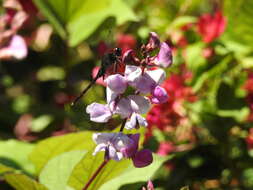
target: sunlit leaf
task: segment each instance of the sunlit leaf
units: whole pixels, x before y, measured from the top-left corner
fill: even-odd
[[[41,141],[36,145],[34,149],[30,155],[30,158],[34,165],[35,165],[37,173],[39,173],[48,161],[54,157],[62,153],[67,152],[74,150],[89,150],[93,148],[94,144],[92,140],[92,133],[90,132],[82,132],[78,133],[68,134],[67,135],[55,137],[51,137],[47,139]]]
[[[146,183],[146,181],[150,180],[154,175],[155,173],[161,166],[165,161],[172,158],[172,156],[169,157],[169,158],[157,156],[158,155],[153,154],[154,160],[152,164],[146,167],[142,168],[135,168],[132,163],[130,165],[127,170],[126,170],[116,177],[111,180],[107,182],[98,189],[100,190],[104,190],[119,189],[122,185],[134,183],[142,181]]]
[[[154,155],[154,162],[150,166],[143,168],[135,168],[130,160],[122,160],[118,162],[112,160],[107,163],[103,169],[95,179],[93,183],[91,184],[89,188],[94,190],[98,189],[102,190],[119,189],[120,186],[141,181],[147,181],[153,176],[155,172],[167,158],[157,157],[159,156]],[[81,190],[85,185],[93,174],[103,161],[103,154],[99,154],[95,156],[90,155],[92,154],[87,154],[82,160],[76,167],[71,176],[69,181],[69,185],[77,190]]]
[[[83,188],[94,173],[99,167],[103,162],[104,158],[104,153],[100,153],[95,156],[93,156],[90,151],[84,157],[75,168],[72,173],[68,184],[72,187],[77,190],[82,190]],[[104,167],[97,176],[90,186],[89,189],[95,190],[99,189],[100,186],[107,181],[121,174],[131,163],[129,160],[123,160],[119,162],[113,161],[115,160],[110,160]]]
[[[67,190],[67,183],[72,171],[76,165],[82,158],[85,154],[87,152],[83,151],[70,151],[53,158],[48,162],[41,172],[40,176],[39,177],[39,181],[44,185],[50,190],[54,190],[58,189],[63,190]]]
[[[134,21],[138,20],[130,8],[124,1],[120,0],[101,0],[98,2],[90,0],[83,1],[79,0],[33,0],[42,12],[54,26],[56,30],[60,33],[63,38],[67,37],[70,45],[75,46],[83,40],[90,36],[105,19],[109,17],[115,17],[118,25],[122,24],[127,21]]]
[[[21,169],[32,174],[33,172],[34,174],[34,167],[32,163],[28,160],[28,154],[30,154],[34,146],[34,145],[20,141],[14,140],[9,140],[7,141],[0,141],[0,163],[4,164],[11,167],[18,169]]]
[[[39,132],[46,128],[53,120],[53,117],[49,115],[42,115],[38,117],[34,119],[33,119],[31,127],[31,131],[35,132]]]
[[[1,176],[8,172],[13,172],[14,170],[14,169],[6,166],[2,164],[0,164],[0,176]]]
[[[16,190],[47,190],[47,189],[44,185],[40,184],[36,181],[34,179],[30,178],[27,176],[23,174],[13,173],[7,173],[9,174],[5,174],[4,177],[8,184],[10,184]]]
[[[251,47],[252,47],[253,39],[253,32],[252,28],[253,22],[252,18],[253,16],[253,1],[251,0],[236,0],[238,1],[230,0],[225,0],[224,3],[224,12],[228,22],[227,27],[225,31],[224,38],[228,40],[232,40],[242,44],[246,44]]]
[[[43,81],[56,80],[60,80],[64,79],[65,75],[65,71],[62,69],[64,68],[52,66],[42,67],[38,72],[37,75],[38,80]]]

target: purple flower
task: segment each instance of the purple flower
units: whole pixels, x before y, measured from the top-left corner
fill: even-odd
[[[147,49],[152,51],[153,50],[159,47],[160,45],[160,41],[158,35],[154,32],[150,32],[149,35],[149,40],[147,45],[146,46]]]
[[[93,134],[93,139],[97,145],[93,153],[93,155],[97,155],[96,154],[101,151],[106,151],[106,155],[108,155],[108,159],[112,159],[118,161],[122,159],[124,157],[129,158],[133,156],[136,152],[138,148],[139,134],[130,135],[126,135],[120,132],[118,133],[97,133]]]
[[[127,80],[129,85],[137,89],[139,92],[144,93],[150,93],[154,88],[165,80],[166,75],[164,71],[165,70],[160,69],[150,70],[145,70],[143,74],[142,75],[142,70],[141,68],[137,66],[127,65],[125,71],[125,76]]]
[[[153,89],[152,93],[151,102],[155,104],[160,104],[165,103],[168,99],[168,95],[165,89],[159,86],[157,86]]]
[[[115,114],[119,114],[121,117],[122,118],[127,118],[131,116],[129,115],[131,115],[133,111],[130,103],[130,99],[126,98],[121,98],[119,102],[118,102],[116,107],[114,111]]]
[[[107,87],[109,88],[116,93],[120,94],[124,92],[127,87],[127,81],[124,76],[123,76],[119,74],[113,74],[115,75],[111,75],[106,79]]]
[[[126,118],[130,117],[133,112],[140,113],[138,114],[143,114],[147,112],[148,111],[150,107],[150,103],[148,99],[148,98],[138,95],[131,95],[125,98],[120,99],[120,100],[117,104],[116,109],[114,112],[114,113],[119,114],[122,118]]]
[[[165,68],[170,66],[172,63],[172,52],[170,48],[167,44],[168,43],[163,42],[160,46],[160,50],[154,61],[156,65],[161,66]]]
[[[133,157],[137,151],[138,150],[138,146],[139,142],[140,134],[128,134],[130,135],[126,135],[132,140],[132,144],[133,145],[129,146],[123,148],[122,147],[120,151],[123,153],[124,157],[129,158]]]
[[[134,113],[133,113],[130,118],[130,120],[126,122],[125,127],[125,128],[129,130],[132,129],[136,128],[137,129],[140,127],[138,126],[142,126],[147,127],[148,124],[145,118],[138,114]]]
[[[101,104],[97,103],[93,103],[88,106],[87,105],[86,111],[89,115],[90,113],[90,120],[96,122],[100,123],[104,123],[108,121],[112,116],[112,114],[108,106],[106,105]]]
[[[147,166],[153,162],[152,152],[151,151],[147,149],[143,149],[143,150],[138,151],[132,159],[133,163],[135,167],[139,168]]]

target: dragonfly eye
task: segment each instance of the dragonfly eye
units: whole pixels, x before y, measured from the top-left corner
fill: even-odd
[[[121,56],[122,54],[122,49],[120,48],[116,48],[114,49],[115,53],[116,56]]]

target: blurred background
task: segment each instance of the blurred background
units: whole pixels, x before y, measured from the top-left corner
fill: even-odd
[[[156,190],[176,190],[188,185],[191,190],[225,189],[234,190],[253,189],[253,45],[253,0],[148,0],[144,1],[130,0],[100,0],[96,2],[89,0],[1,0],[0,15],[0,163],[19,169],[31,176],[36,177],[27,156],[38,141],[54,136],[62,135],[73,132],[90,130],[95,131],[113,129],[119,125],[119,120],[113,119],[105,125],[91,122],[85,111],[86,106],[95,101],[103,103],[105,99],[105,88],[100,79],[75,107],[69,105],[95,75],[99,67],[103,55],[115,47],[120,47],[124,51],[131,49],[138,50],[147,40],[150,31],[156,32],[173,49],[173,66],[166,69],[167,78],[163,84],[169,95],[168,103],[153,106],[146,116],[149,125],[145,132],[144,146],[162,156],[173,155],[173,158],[163,164],[152,179]],[[13,189],[2,179],[0,185],[1,190]]]

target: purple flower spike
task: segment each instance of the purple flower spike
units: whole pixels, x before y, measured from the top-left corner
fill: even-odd
[[[168,98],[168,95],[165,89],[159,86],[156,86],[152,92],[151,102],[155,104],[161,104],[167,102]]]
[[[133,163],[136,168],[140,168],[145,167],[149,165],[153,162],[153,158],[152,153],[151,151],[147,149],[143,149],[143,150],[137,152],[133,158],[132,159]]]
[[[154,60],[156,65],[161,66],[165,68],[168,67],[172,64],[172,52],[170,48],[167,44],[168,43],[163,42],[162,44],[161,42],[160,50],[155,60]]]
[[[122,148],[122,149],[119,151],[123,153],[124,157],[128,158],[133,157],[136,153],[138,149],[139,140],[140,136],[140,134],[131,134],[127,136],[132,140],[132,141],[131,145],[127,147]]]
[[[97,103],[92,103],[91,105],[87,106],[86,111],[89,115],[90,113],[90,120],[96,122],[100,123],[104,123],[108,121],[112,116],[112,114],[108,106],[106,105],[101,104]]]
[[[149,40],[147,46],[146,45],[147,49],[148,49],[152,50],[158,48],[160,45],[160,41],[158,35],[154,32],[150,32],[149,35]]]
[[[138,126],[142,126],[147,127],[148,124],[145,118],[138,114],[134,113],[131,116],[130,120],[127,122],[126,123],[125,128],[129,130],[132,129],[136,128],[137,129],[140,127]]]

